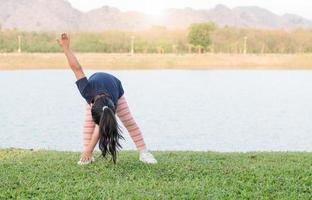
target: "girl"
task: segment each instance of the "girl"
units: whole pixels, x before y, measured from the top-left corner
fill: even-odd
[[[97,142],[104,158],[107,154],[111,154],[114,164],[116,164],[117,151],[122,148],[118,140],[123,138],[115,116],[116,113],[128,131],[137,148],[140,152],[139,160],[145,163],[154,164],[158,162],[147,149],[141,132],[131,114],[126,100],[124,96],[124,91],[121,82],[115,77],[107,73],[95,73],[88,79],[86,78],[82,68],[77,59],[70,48],[70,37],[64,32],[58,42],[63,49],[69,64],[77,79],[76,84],[83,98],[87,101],[86,110],[86,116],[83,134],[84,150],[78,163],[81,165],[88,164],[95,160],[92,155]]]

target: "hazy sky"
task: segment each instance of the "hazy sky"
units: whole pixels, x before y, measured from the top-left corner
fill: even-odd
[[[254,5],[268,9],[272,11],[277,14],[281,15],[287,13],[297,14],[312,20],[312,0],[67,0],[76,8],[83,11],[86,11],[106,5],[113,6],[118,8],[122,10],[135,10],[140,11],[151,14],[160,14],[163,9],[170,8],[179,8],[190,7],[198,9],[206,9],[214,7],[217,4],[223,4],[228,6],[231,8],[238,6],[247,6]]]

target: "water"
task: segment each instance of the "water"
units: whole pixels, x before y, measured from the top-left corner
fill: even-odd
[[[126,97],[137,121],[144,133],[145,140],[150,150],[157,150],[231,151],[312,151],[312,94],[312,71],[184,71],[158,70],[156,71],[109,71],[122,80]],[[46,70],[44,71],[17,71],[11,72],[1,71],[0,76],[1,97],[0,102],[0,148],[14,147],[18,148],[80,151],[82,146],[82,129],[85,103],[74,84],[75,80],[73,74],[69,71],[61,71]],[[125,132],[126,141],[121,142],[125,149],[136,149],[126,131]],[[87,71],[88,76],[95,71]]]

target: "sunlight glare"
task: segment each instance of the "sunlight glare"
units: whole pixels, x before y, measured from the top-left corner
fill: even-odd
[[[145,13],[146,14],[151,15],[155,17],[161,17],[166,9],[168,8],[165,4],[164,6],[164,2],[160,2],[154,1],[154,3],[149,1],[145,1],[147,2],[143,4],[138,4],[137,7],[138,10]]]

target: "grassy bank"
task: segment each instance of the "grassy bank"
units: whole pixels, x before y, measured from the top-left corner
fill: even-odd
[[[160,164],[154,165],[146,165],[138,161],[138,153],[131,151],[122,151],[119,155],[118,165],[114,166],[109,160],[98,159],[94,164],[82,167],[75,164],[80,154],[67,152],[8,150],[0,150],[0,199],[310,199],[312,195],[312,153],[225,153],[197,152],[154,152]]]
[[[108,69],[312,69],[312,54],[251,54],[247,55],[237,54],[204,54],[200,55],[196,54],[186,54],[182,55],[170,54],[138,54],[131,56],[128,54],[113,54],[91,53],[78,53],[77,56],[84,67],[90,69],[97,69],[101,70]],[[34,69],[68,69],[68,65],[64,55],[60,53],[47,53],[49,54],[39,53],[30,54],[24,53],[20,54],[16,53],[10,53],[8,54],[0,54],[0,70]]]

